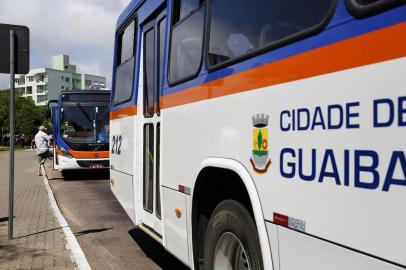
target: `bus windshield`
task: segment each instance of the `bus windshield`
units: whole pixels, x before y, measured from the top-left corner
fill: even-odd
[[[87,106],[78,102],[76,106],[68,105],[70,106],[62,106],[61,111],[61,122],[60,133],[63,139],[69,144],[83,144],[108,143],[109,139],[109,106]]]

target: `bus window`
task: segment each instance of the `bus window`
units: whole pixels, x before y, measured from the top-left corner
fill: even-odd
[[[172,19],[173,24],[177,24],[176,23],[184,18],[199,7],[201,0],[175,0],[174,2],[175,10],[174,8],[173,21]]]
[[[69,145],[81,143],[103,143],[108,141],[109,135],[109,119],[108,115],[109,111],[109,106],[88,106],[77,103],[77,105],[62,105],[60,118],[61,122],[60,132],[64,141]]]
[[[380,0],[355,0],[355,2],[359,3],[361,5],[367,5],[371,4],[375,2],[377,2]]]
[[[133,47],[134,41],[135,23],[133,20],[127,27],[119,36],[119,41],[118,39],[119,45],[118,44],[119,49],[118,53],[119,57],[118,62],[118,66],[124,63],[130,59],[133,56],[134,52],[134,45]]]
[[[154,112],[154,53],[155,37],[154,39],[155,34],[154,27],[152,29],[145,33],[144,59],[145,71],[145,83],[144,88],[145,86],[144,95],[144,114],[147,118],[153,116]]]
[[[356,16],[357,17],[363,17],[370,16],[397,6],[404,4],[405,0],[347,0],[346,3],[348,8],[352,15]]]
[[[159,44],[159,55],[158,62],[159,60],[158,69],[158,84],[162,86],[157,88],[162,90],[163,86],[162,75],[163,71],[164,55],[165,37],[166,23],[166,18],[164,18],[158,22],[158,28],[159,34],[158,32]],[[159,98],[161,94],[159,90],[158,92],[157,101],[158,106],[158,110],[157,114],[160,115],[160,98]]]
[[[254,0],[250,1],[248,6],[246,0],[234,0],[232,6],[228,0],[212,0],[209,35],[208,64],[212,67],[225,62],[230,62],[238,59],[258,50],[279,42],[284,41],[289,37],[314,28],[322,24],[329,13],[333,0],[310,0],[306,1],[294,0]]]
[[[134,65],[135,61],[134,58],[135,30],[135,21],[132,21],[125,29],[124,31],[119,34],[118,39],[116,67],[114,94],[113,100],[115,105],[122,103],[131,99],[132,93],[134,74]]]
[[[169,71],[169,83],[174,84],[191,78],[197,75],[201,65],[203,42],[204,25],[205,9],[205,5],[201,5],[199,9],[196,10],[172,27],[171,43]]]
[[[151,213],[153,212],[153,194],[154,189],[153,184],[154,152],[154,128],[153,124],[145,124],[144,127],[144,160],[143,158],[144,164],[144,187],[143,194],[144,192],[143,201],[143,205],[145,210]]]
[[[370,5],[376,3],[396,3],[396,2],[400,3],[403,1],[395,0],[353,0],[351,1],[355,2],[360,5],[367,6],[365,5]]]
[[[159,218],[161,218],[161,213],[160,184],[160,131],[160,123],[157,123],[156,130],[156,187],[155,185],[156,191],[156,216]]]
[[[98,143],[107,142],[109,139],[109,118],[110,108],[108,107],[96,107],[96,112],[97,116],[96,127],[97,141]]]

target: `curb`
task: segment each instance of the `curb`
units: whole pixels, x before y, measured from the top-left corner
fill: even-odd
[[[75,236],[71,230],[66,220],[63,216],[58,206],[53,193],[49,184],[45,171],[43,167],[41,167],[42,172],[43,176],[43,181],[47,191],[49,199],[50,205],[57,220],[65,235],[65,238],[67,242],[67,249],[71,250],[73,263],[74,262],[79,270],[92,270],[86,258],[84,253],[79,244]]]

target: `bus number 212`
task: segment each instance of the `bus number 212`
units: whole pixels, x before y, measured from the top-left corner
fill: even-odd
[[[120,155],[121,153],[122,136],[120,135],[116,135],[118,136],[113,136],[112,140],[113,142],[111,150],[111,153],[114,154]]]

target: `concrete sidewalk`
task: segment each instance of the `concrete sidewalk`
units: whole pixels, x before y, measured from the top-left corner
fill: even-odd
[[[32,151],[20,151],[15,153],[16,163],[15,177],[14,234],[14,239],[8,242],[7,235],[8,197],[8,152],[0,152],[0,269],[75,269],[75,265],[71,258],[71,252],[67,249],[66,244],[65,236],[56,219],[50,206],[46,189],[42,177],[36,175],[37,155]]]

